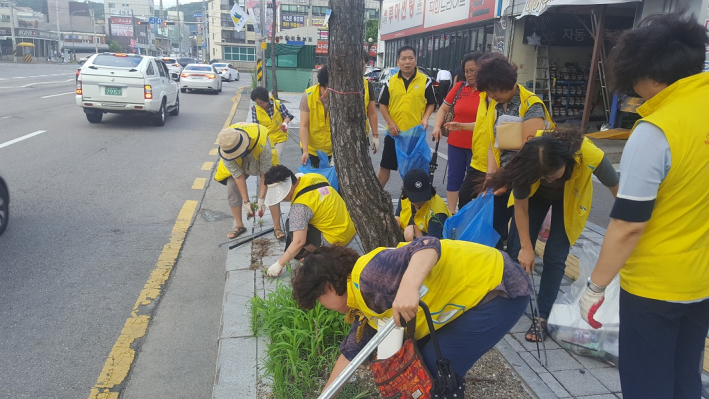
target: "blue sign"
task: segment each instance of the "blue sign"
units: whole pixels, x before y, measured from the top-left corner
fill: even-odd
[[[299,46],[303,46],[305,45],[305,41],[287,41],[286,44],[288,45]]]
[[[163,21],[161,18],[157,17],[149,17],[149,23],[152,24],[162,25]]]
[[[203,43],[202,46],[202,48],[206,48],[206,43]]]
[[[197,18],[201,18],[202,17],[202,13],[195,13],[194,12],[193,17]]]
[[[152,24],[156,24],[156,17],[149,17],[149,23]]]
[[[157,19],[156,17],[156,24],[161,25],[163,24],[163,20],[162,19],[158,17]]]

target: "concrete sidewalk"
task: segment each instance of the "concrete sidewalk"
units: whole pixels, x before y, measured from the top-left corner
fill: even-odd
[[[227,251],[222,321],[219,338],[218,361],[212,398],[259,398],[267,396],[269,381],[263,379],[260,360],[264,355],[267,343],[263,338],[255,337],[250,325],[251,315],[248,304],[255,295],[264,298],[275,288],[278,280],[263,277],[263,271],[279,258],[284,244],[275,240],[272,234],[267,234],[256,244],[252,243]],[[591,358],[569,353],[549,337],[546,341],[548,363],[545,368],[537,359],[536,345],[525,341],[524,336],[531,323],[530,317],[524,316],[496,347],[533,394],[540,398],[566,398],[607,399],[622,398],[618,369],[611,365]],[[589,222],[581,237],[570,252],[579,257],[584,244],[593,244],[601,245],[606,230]],[[238,106],[233,122],[252,120],[249,110],[250,101],[246,92]],[[297,125],[297,106],[301,94],[281,93],[281,97],[287,99],[289,109],[296,117],[292,124]],[[256,224],[256,233],[271,227],[271,216],[267,213],[263,218],[263,225]],[[257,179],[251,178],[246,181],[251,194],[257,192]],[[559,294],[567,292],[572,282],[571,278],[565,277]],[[703,376],[705,392],[709,392],[709,375],[705,372]],[[289,206],[282,203],[281,208],[284,221],[288,213]],[[285,269],[279,280],[289,281],[289,272]],[[537,259],[537,273],[542,272],[541,259]],[[252,226],[250,221],[245,222],[249,234]],[[534,276],[538,292],[539,276]],[[251,256],[256,252],[264,256]]]

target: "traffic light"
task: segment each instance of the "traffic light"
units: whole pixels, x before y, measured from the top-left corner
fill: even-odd
[[[137,25],[141,25],[144,23],[141,21],[137,21]]]
[[[165,26],[170,25],[175,25],[175,22],[173,21],[164,21],[163,23]]]

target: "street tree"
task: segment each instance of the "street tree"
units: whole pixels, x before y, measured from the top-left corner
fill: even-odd
[[[270,56],[272,65],[271,72],[272,70],[272,94],[275,99],[278,99],[278,95],[277,80],[276,72],[277,64],[275,56],[276,34],[276,21],[275,17],[276,15],[277,5],[276,0],[272,0],[273,16],[274,14],[273,25],[271,31],[271,52]]]
[[[390,195],[383,190],[376,177],[369,152],[365,127],[365,110],[363,96],[362,53],[362,38],[364,34],[364,0],[330,0],[331,16],[329,22],[329,53],[328,57],[330,110],[333,156],[342,196],[362,241],[365,251],[370,251],[377,247],[394,247],[402,238],[401,231],[393,216],[394,212]]]

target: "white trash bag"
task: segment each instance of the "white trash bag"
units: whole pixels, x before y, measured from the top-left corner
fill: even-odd
[[[553,339],[560,345],[567,350],[580,355],[595,357],[609,362],[617,366],[618,362],[619,306],[619,297],[620,289],[618,276],[616,276],[606,289],[604,302],[593,318],[604,325],[599,329],[594,329],[580,317],[579,301],[585,290],[587,282],[599,257],[600,246],[590,242],[583,245],[583,251],[579,261],[579,279],[573,283],[567,293],[557,298],[552,308],[548,322],[548,330]]]

